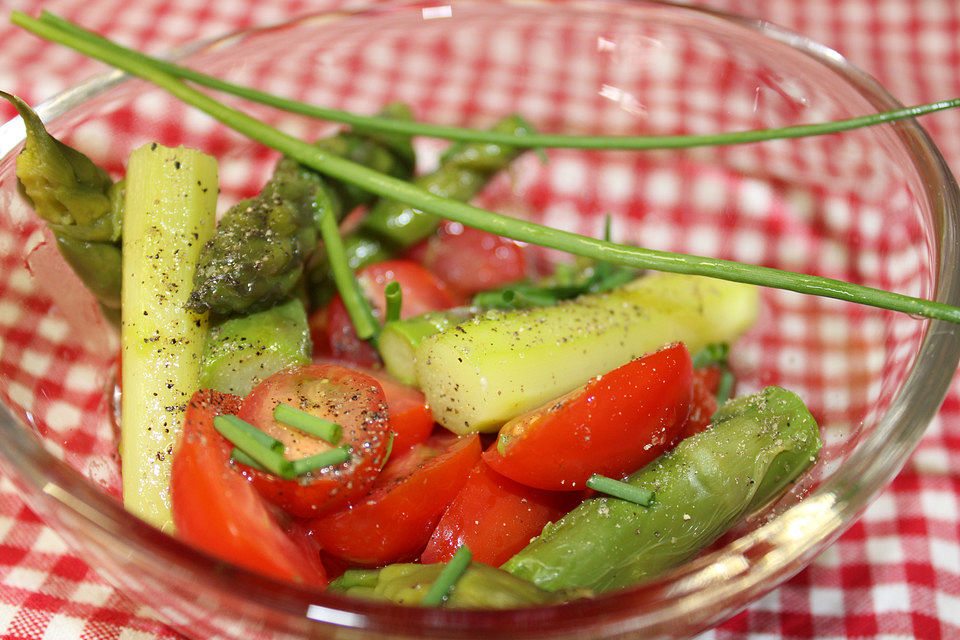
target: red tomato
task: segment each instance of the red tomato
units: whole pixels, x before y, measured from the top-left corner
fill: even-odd
[[[295,531],[285,533],[255,489],[230,462],[231,445],[213,428],[213,418],[217,415],[237,412],[240,402],[238,397],[209,390],[196,392],[188,404],[183,433],[172,464],[170,487],[174,521],[179,536],[188,542],[216,556],[272,577],[304,584],[326,586],[327,579],[319,557],[319,547]]]
[[[581,388],[511,421],[501,429],[497,443],[483,454],[484,460],[496,471],[518,482],[536,488],[552,490],[580,490],[593,472],[617,478],[636,470],[666,451],[675,441],[688,415],[692,392],[692,363],[684,344],[675,343],[590,381]]]
[[[416,263],[408,260],[389,260],[367,266],[357,272],[357,278],[365,296],[369,301],[377,318],[383,318],[385,311],[384,289],[389,282],[396,281],[400,284],[402,293],[401,317],[406,318],[432,311],[450,308],[460,303],[461,299],[453,294],[442,280]],[[357,336],[341,297],[337,294],[327,307],[315,313],[311,320],[311,329],[315,355],[322,357],[328,356],[366,366],[375,366],[380,360],[376,350],[368,343]]]
[[[444,220],[434,235],[411,249],[407,255],[417,260],[451,287],[468,296],[478,292],[498,287],[525,278],[528,274],[527,260],[524,248],[512,240],[487,232],[465,226],[460,223]]]
[[[377,380],[384,392],[388,413],[388,427],[394,434],[392,449],[393,454],[398,454],[425,440],[433,430],[434,420],[424,395],[420,390],[403,384],[382,370],[363,367],[342,361],[321,360],[320,363],[335,364],[359,371]]]
[[[461,488],[470,470],[479,459],[481,449],[477,434],[461,437],[450,434],[436,435],[390,461],[370,494],[364,499],[341,511],[314,519],[308,524],[314,536],[327,553],[362,565],[381,565],[415,559],[423,549],[442,514]]]
[[[461,545],[467,545],[471,550],[473,560],[493,566],[499,566],[527,545],[532,537],[538,536],[547,523],[558,519],[570,510],[580,501],[581,495],[573,492],[553,492],[530,488],[515,482],[495,472],[480,459],[474,467],[464,485],[439,521],[420,559],[424,564],[449,561]]]
[[[314,359],[333,358],[355,366],[374,367],[380,364],[381,360],[377,351],[370,343],[358,337],[348,313],[339,295],[335,295],[327,306],[311,314],[309,319]]]
[[[710,426],[713,414],[718,410],[718,404],[716,396],[722,372],[718,366],[709,366],[696,369],[693,373],[692,399],[690,412],[688,418],[681,431],[679,439],[681,440],[701,432]]]
[[[248,469],[254,485],[267,500],[295,516],[308,517],[334,510],[363,495],[369,490],[383,465],[389,441],[384,393],[376,380],[364,374],[334,365],[319,364],[290,367],[275,374],[258,384],[242,402],[238,416],[284,443],[288,458],[295,459],[329,450],[333,445],[278,423],[273,417],[275,406],[283,403],[339,424],[343,429],[342,445],[352,445],[351,459],[343,464],[327,467],[293,480],[285,480],[269,473]]]

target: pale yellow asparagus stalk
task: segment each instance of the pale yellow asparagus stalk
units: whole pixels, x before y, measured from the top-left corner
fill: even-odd
[[[172,452],[181,430],[186,403],[198,387],[200,359],[206,330],[206,318],[185,308],[200,250],[213,231],[218,184],[216,159],[195,150],[181,147],[172,149],[151,143],[132,152],[127,170],[122,255],[122,408],[121,451],[124,505],[130,511],[154,525],[169,532],[173,528],[169,489]]]
[[[424,339],[415,350],[415,376],[438,423],[457,433],[496,431],[506,421],[577,388],[595,376],[600,375],[673,341],[683,341],[693,353],[710,344],[731,342],[752,325],[759,311],[758,290],[753,286],[682,274],[656,273],[606,293],[587,295],[551,306],[483,315]]]

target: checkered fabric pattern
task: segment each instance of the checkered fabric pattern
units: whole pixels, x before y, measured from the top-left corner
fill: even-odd
[[[902,473],[846,534],[795,578],[701,638],[707,640],[797,638],[960,638],[960,386],[956,382],[940,413]],[[0,638],[32,640],[176,639],[181,637],[101,579],[21,502],[11,481],[0,477]],[[708,0],[709,6],[764,18],[807,35],[842,52],[908,104],[960,95],[960,6],[952,0]],[[60,348],[68,328],[39,297],[35,304],[16,308],[0,304],[0,326],[7,329],[8,343],[3,358],[27,361],[3,390],[44,437],[48,447],[116,495],[119,490],[117,469],[102,463],[110,438],[102,389],[109,381],[94,374],[110,366],[98,353],[112,353],[108,343],[104,349]],[[153,53],[181,43],[254,25],[273,24],[316,10],[357,6],[335,0],[229,0],[203,3],[180,0],[52,0],[8,0],[3,8],[34,12],[44,7],[119,41]],[[720,176],[680,165],[667,177],[638,159],[603,158],[605,185],[578,184],[576,158],[559,153],[552,158],[552,184],[532,180],[523,186],[533,204],[544,193],[542,221],[568,227],[580,211],[613,209],[615,229],[625,227],[617,211],[639,210],[635,203],[621,203],[618,191],[660,194],[652,203],[658,217],[645,219],[644,245],[670,247],[678,242],[665,222],[679,222],[692,231],[684,240],[689,251],[709,254],[721,249],[713,235],[701,234],[684,219],[685,198],[696,200]],[[819,326],[808,326],[788,295],[771,297],[771,310],[794,327],[782,366],[784,383],[802,392],[811,367],[841,380],[870,375],[877,365],[869,343],[835,331],[849,321],[848,312],[824,301]],[[34,104],[100,70],[100,65],[41,42],[21,31],[0,24],[0,86]],[[452,78],[422,103],[426,120],[432,108],[470,110],[459,82],[503,88],[478,94],[484,108],[495,110],[511,90],[509,73],[478,69],[476,78]],[[338,77],[337,70],[361,63],[375,71],[380,50],[350,46],[351,33],[343,33],[343,57],[352,64],[331,65],[327,91],[349,109],[372,111],[361,90],[350,93],[351,82],[390,84],[390,76]],[[1,264],[2,286],[29,291],[31,275],[56,273],[44,232],[28,226],[24,236],[0,232],[0,243],[25,242],[38,247],[28,264]],[[796,270],[811,270],[804,248],[818,240],[795,235],[787,220],[768,216],[763,236],[788,237],[793,246],[765,247],[764,242],[746,243],[739,259],[763,263],[769,251],[793,256]],[[955,173],[960,173],[960,113],[947,112],[923,119]],[[899,268],[880,269],[875,285],[906,290],[923,286],[912,270],[911,237],[904,235],[901,246],[876,245],[875,251],[900,253]],[[889,390],[850,388],[824,397],[820,413],[889,403]],[[827,334],[851,346],[845,357],[800,367],[790,358]],[[224,197],[243,198],[262,176],[250,176],[244,163],[228,157],[221,162]],[[186,109],[174,117],[209,149],[225,148],[230,140]],[[74,131],[75,141],[96,159],[112,159],[110,137],[92,126]],[[783,206],[761,183],[743,182],[739,201],[764,213]],[[845,215],[823,220],[827,232],[871,247],[877,229],[844,227]],[[908,342],[917,323],[905,322],[885,344],[894,354],[882,366],[908,367],[910,354],[897,354],[896,344]],[[549,43],[523,38],[542,57],[563,56],[577,43]],[[746,363],[762,361],[766,337],[762,331],[736,355]],[[9,327],[32,326],[28,353],[11,352]],[[823,141],[810,144],[808,156],[830,162],[844,151]],[[519,109],[534,118],[549,117],[551,105],[530,100]],[[877,201],[896,203],[903,193],[883,191],[883,176],[874,176]],[[759,164],[775,177],[784,160],[772,154]],[[507,184],[488,190],[484,204],[495,208]],[[491,23],[488,37],[502,37],[506,57],[514,44]],[[288,77],[276,77],[277,87],[297,86],[295,66]],[[324,88],[311,88],[310,98],[325,104]],[[13,116],[11,107],[1,104],[0,122]],[[851,205],[867,209],[875,205],[867,196]],[[258,59],[252,54],[247,73],[257,75]],[[33,399],[39,380],[49,398]],[[729,128],[763,125],[755,122],[728,122]],[[862,323],[878,322],[876,314],[863,312]],[[93,330],[79,342],[105,339]],[[830,275],[852,277],[841,264]],[[95,327],[95,309],[81,308]],[[615,96],[628,111],[630,96]],[[590,103],[579,107],[589,123]],[[645,189],[622,185],[641,179]],[[843,446],[826,434],[827,446]],[[444,49],[437,52],[454,57],[459,51]]]

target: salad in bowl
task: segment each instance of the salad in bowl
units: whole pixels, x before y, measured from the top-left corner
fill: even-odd
[[[482,609],[501,607],[514,622],[579,618],[586,629],[618,623],[601,613],[620,602],[630,625],[654,627],[701,596],[711,602],[685,629],[709,624],[740,600],[708,589],[720,576],[747,598],[782,579],[841,531],[865,497],[839,499],[838,486],[856,474],[875,490],[894,468],[869,457],[876,447],[909,447],[916,421],[893,421],[930,337],[922,320],[875,306],[952,322],[955,307],[925,300],[933,277],[923,268],[931,209],[895,160],[821,176],[810,160],[828,156],[836,137],[797,139],[776,159],[757,146],[664,151],[609,150],[615,138],[644,145],[670,127],[603,93],[593,99],[614,111],[599,130],[561,102],[552,116],[521,96],[493,119],[438,116],[403,84],[339,129],[313,123],[297,137],[252,117],[190,88],[208,77],[127,51],[54,17],[20,18],[23,26],[114,62],[283,154],[245,156],[251,178],[219,201],[218,160],[182,140],[131,139],[121,167],[84,154],[19,101],[28,136],[15,170],[19,196],[47,225],[40,232],[88,288],[102,328],[119,327],[120,349],[95,354],[103,372],[117,370],[119,443],[107,435],[103,449],[119,448],[119,466],[106,466],[96,447],[66,455],[68,464],[102,485],[95,512],[122,523],[171,566],[140,581],[136,589],[181,588],[201,572],[202,605],[178,599],[170,607],[189,619],[214,598],[231,611],[230,582],[243,583],[242,601],[256,601],[253,626],[300,634],[312,620],[393,632],[486,633]],[[647,5],[649,37],[682,48],[707,25],[717,57],[748,27],[713,16]],[[873,243],[861,229],[818,219],[817,198],[844,203],[854,220],[868,219],[881,206],[899,225],[898,243]],[[760,131],[779,145],[798,119],[779,104],[767,111],[742,114],[733,128]],[[910,158],[913,130],[851,131],[855,143]],[[365,20],[379,21],[388,44],[406,37],[400,8],[359,17],[342,36],[359,48]],[[266,65],[288,32],[277,27],[231,42]],[[569,34],[595,44],[597,29],[612,43],[633,42],[615,23],[581,22]],[[772,255],[751,239],[758,215],[769,234],[790,239]],[[755,64],[739,51],[728,89],[736,96]],[[463,6],[466,33],[490,28],[484,7]],[[838,328],[876,325],[879,337],[837,341]],[[439,127],[455,141],[437,144],[422,123],[444,121],[471,128]],[[843,121],[848,107],[823,99],[816,114]],[[858,238],[856,262],[836,255],[849,233]],[[889,259],[877,273],[862,273],[863,255]],[[798,360],[814,356],[827,367],[813,375]],[[784,60],[788,67],[822,64],[804,56]],[[798,322],[825,327],[812,342]],[[770,545],[780,550],[776,566],[760,558]],[[699,256],[703,245],[716,245],[722,258]],[[198,69],[218,49],[194,52]],[[864,181],[884,186],[882,193],[863,195]],[[544,18],[541,8],[526,7],[523,19]],[[803,296],[813,292],[871,308]],[[307,20],[285,29],[325,29]],[[836,361],[849,376],[835,386]],[[904,434],[879,441],[881,427]],[[254,144],[231,138],[239,151]]]

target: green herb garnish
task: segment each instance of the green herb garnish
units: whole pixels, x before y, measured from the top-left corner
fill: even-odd
[[[227,414],[219,415],[214,418],[214,426],[220,433],[232,441],[234,440],[223,431],[233,434],[237,434],[235,437],[242,433],[244,438],[248,438],[254,440],[258,446],[268,449],[275,453],[282,454],[284,450],[283,443],[246,421],[235,415]]]
[[[721,406],[730,398],[735,380],[734,374],[729,369],[725,369],[721,375],[716,394],[718,406]]]
[[[644,507],[648,507],[652,504],[655,494],[648,490],[598,474],[593,474],[586,482],[587,487],[599,492],[615,497],[632,502]]]
[[[448,599],[449,594],[459,579],[468,568],[472,560],[472,553],[467,545],[462,545],[457,551],[441,572],[421,601],[422,606],[439,606]]]
[[[520,309],[554,305],[561,301],[575,298],[581,295],[609,291],[635,279],[638,274],[636,269],[618,266],[607,262],[597,262],[577,277],[561,278],[554,276],[538,283],[516,282],[499,288],[476,293],[471,302],[472,306],[483,309]]]
[[[676,149],[706,146],[719,146],[830,134],[923,115],[960,106],[960,99],[945,100],[841,120],[771,129],[763,129],[700,135],[641,136],[600,136],[537,134],[531,133],[520,136],[510,133],[406,121],[378,116],[368,116],[297,101],[228,82],[124,47],[47,11],[43,11],[39,21],[15,10],[10,18],[12,22],[43,37],[66,45],[117,66],[121,65],[91,53],[55,35],[59,32],[72,36],[74,42],[84,41],[108,51],[102,55],[123,56],[136,65],[152,67],[171,77],[183,79],[226,93],[293,113],[354,126],[361,129],[473,142],[482,142],[538,149],[554,148],[620,150]],[[41,24],[51,29],[42,30],[35,26]]]
[[[344,463],[350,460],[351,454],[351,447],[346,445],[320,453],[296,460],[291,463],[293,477],[300,476],[305,474],[322,468]]]
[[[273,412],[274,419],[285,425],[292,427],[321,439],[333,445],[338,445],[342,438],[342,429],[340,425],[282,403],[276,406]]]
[[[236,462],[263,472],[267,472],[267,469],[254,459],[238,447],[234,446],[231,451],[231,459]]]
[[[320,234],[323,241],[327,258],[334,282],[358,336],[365,340],[375,339],[379,332],[380,328],[374,317],[371,307],[364,295],[346,256],[343,242],[336,221],[329,211],[320,218]]]
[[[289,478],[293,476],[291,463],[283,457],[283,444],[248,423],[233,415],[220,415],[213,418],[214,428],[236,447],[246,454],[269,472],[284,478]]]
[[[402,290],[400,284],[395,281],[390,281],[385,287],[384,292],[386,307],[385,318],[386,322],[399,320],[401,316],[402,298]]]

